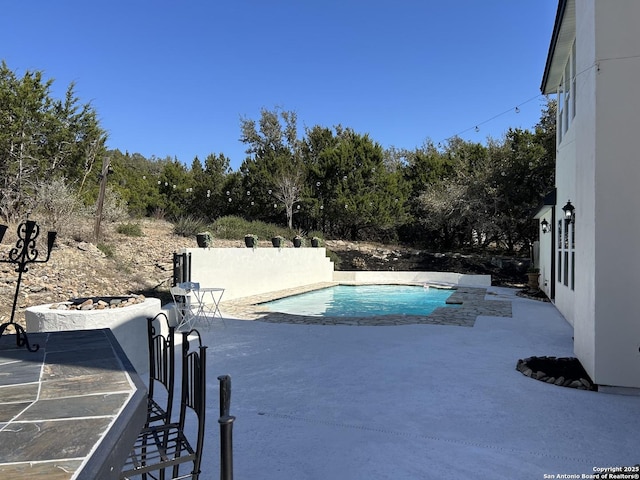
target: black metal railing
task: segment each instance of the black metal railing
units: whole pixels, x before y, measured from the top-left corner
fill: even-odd
[[[232,434],[235,417],[230,415],[231,383],[231,378],[227,375],[218,376],[220,383],[220,416],[219,420],[220,428],[220,480],[233,480],[233,463]]]
[[[181,283],[191,281],[191,253],[185,253],[179,254],[174,252],[173,257],[173,271],[172,286],[176,286]]]

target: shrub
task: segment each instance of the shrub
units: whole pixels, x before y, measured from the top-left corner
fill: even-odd
[[[207,230],[207,226],[205,221],[199,218],[192,216],[184,216],[179,218],[175,221],[174,228],[174,233],[181,236],[186,237],[195,237],[196,234],[202,231]]]
[[[83,242],[91,243],[95,242],[94,234],[93,229],[93,222],[87,222],[86,218],[82,220],[76,224],[70,234],[71,239],[78,243]]]
[[[252,221],[247,229],[244,233],[250,232],[256,234],[260,238],[271,240],[270,239],[275,236],[283,236],[287,238],[288,229],[283,228],[271,223],[267,223],[260,221]]]
[[[333,262],[335,271],[336,270],[340,270],[341,262],[342,262],[340,257],[334,252],[328,249],[326,249],[326,256]]]
[[[102,219],[108,222],[115,222],[126,218],[129,216],[127,210],[126,203],[119,192],[115,191],[111,186],[107,185],[105,191],[102,212]],[[93,204],[87,208],[89,214],[95,217],[97,213],[97,205]]]
[[[244,238],[244,235],[250,232],[254,231],[250,222],[240,217],[234,216],[224,216],[216,220],[213,224],[211,230],[213,234],[216,238],[231,240],[235,240]]]
[[[239,240],[243,239],[245,235],[250,233],[256,235],[260,238],[269,240],[274,237],[279,236],[290,239],[295,235],[295,232],[286,228],[274,224],[261,221],[248,221],[240,217],[234,216],[225,216],[216,220],[211,227],[211,231],[216,238],[231,240]]]
[[[33,211],[34,216],[43,216],[43,224],[56,231],[60,234],[73,229],[74,219],[77,215],[81,206],[80,200],[76,193],[69,187],[64,178],[54,178],[40,185],[36,192]]]
[[[134,223],[126,223],[124,224],[120,224],[117,228],[117,232],[126,236],[133,237],[143,237],[143,232],[140,224]]]

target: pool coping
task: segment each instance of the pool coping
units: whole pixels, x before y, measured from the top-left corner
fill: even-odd
[[[384,326],[411,325],[415,324],[448,325],[473,327],[477,317],[483,315],[503,317],[512,317],[511,301],[487,299],[486,296],[491,294],[487,288],[442,284],[395,283],[399,285],[413,285],[455,290],[446,303],[459,306],[455,308],[439,307],[427,316],[407,315],[384,315],[372,317],[325,317],[294,315],[270,311],[260,305],[262,303],[337,285],[360,285],[372,283],[338,282],[324,282],[235,299],[221,302],[221,310],[224,318],[265,322],[312,325]]]

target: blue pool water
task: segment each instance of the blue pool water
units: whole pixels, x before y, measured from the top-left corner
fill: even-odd
[[[427,315],[438,307],[444,306],[447,299],[453,291],[444,289],[428,288],[420,286],[392,285],[368,285],[350,286],[340,285],[293,296],[261,304],[268,307],[270,311],[298,315],[329,317],[367,317],[381,315],[399,314],[410,315]]]

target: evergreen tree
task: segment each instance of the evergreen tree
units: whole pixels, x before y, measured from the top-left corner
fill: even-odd
[[[229,159],[222,154],[218,155],[210,154],[205,159],[204,168],[198,163],[194,162],[191,169],[191,174],[193,178],[192,213],[208,220],[213,220],[222,215],[228,207],[225,203],[227,201],[226,197],[223,193],[227,176],[230,172]]]
[[[249,155],[242,165],[240,170],[242,175],[244,194],[233,201],[237,201],[238,211],[249,219],[259,219],[265,221],[278,221],[283,211],[288,226],[293,227],[293,215],[298,209],[294,208],[299,201],[306,177],[306,173],[301,157],[301,143],[297,136],[297,117],[295,112],[262,109],[258,127],[253,119],[243,119],[241,123],[242,135],[240,140],[247,145],[246,153]]]
[[[52,99],[50,91],[53,80],[45,80],[41,71],[27,71],[21,79],[3,61],[0,65],[0,197],[1,213],[7,220],[16,217],[35,200],[36,186],[55,177],[66,178],[69,183],[82,187],[95,162],[104,155],[105,132],[101,129],[95,112],[89,104],[80,105],[74,91],[73,83],[68,87],[64,100]]]
[[[380,145],[372,141],[368,135],[361,135],[348,128],[336,127],[336,141],[333,146],[326,148],[318,157],[318,165],[314,167],[323,196],[324,208],[329,230],[334,234],[357,240],[364,231],[373,236],[387,235],[404,220],[405,214],[404,207],[406,192],[401,188],[400,175],[394,172],[389,172],[384,163],[383,151]]]

